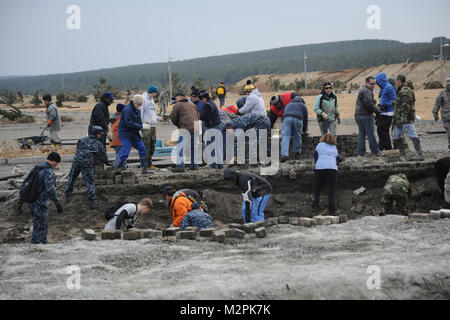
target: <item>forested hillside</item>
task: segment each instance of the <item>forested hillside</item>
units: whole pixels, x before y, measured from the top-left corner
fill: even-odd
[[[202,76],[204,85],[215,85],[222,81],[229,85],[247,76],[261,74],[279,74],[296,73],[303,70],[303,56],[305,51],[308,57],[308,71],[329,71],[358,68],[366,68],[386,64],[402,63],[409,59],[409,62],[420,62],[432,59],[432,56],[439,53],[439,43],[435,41],[427,43],[413,43],[407,44],[396,41],[386,40],[358,40],[331,43],[315,44],[289,47],[274,49],[173,62],[173,71],[177,74],[184,85],[189,86],[195,80]],[[142,89],[151,84],[162,86],[167,85],[167,63],[154,63],[75,73],[64,75],[62,80],[62,74],[14,78],[0,79],[0,89],[4,88],[16,91],[20,90],[25,94],[32,94],[37,90],[55,94],[61,91],[63,82],[64,92],[81,93],[93,93],[93,85],[102,77],[106,79],[108,84],[124,90],[134,87]]]

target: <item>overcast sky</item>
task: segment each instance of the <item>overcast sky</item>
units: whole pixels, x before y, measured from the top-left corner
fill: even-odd
[[[395,1],[387,0],[304,1],[294,0],[227,0],[223,1],[191,0],[169,0],[163,1],[139,0],[0,0],[0,75],[30,75],[74,72],[137,64],[167,61],[169,49],[174,60],[179,60],[305,44],[358,39],[388,39],[406,42],[428,42],[434,37],[442,35],[450,38],[450,0],[399,0]],[[68,30],[67,21],[71,15],[65,12],[70,5],[78,5],[81,11],[80,29]],[[366,11],[371,4],[380,7],[381,29],[368,29],[367,22],[369,15]]]

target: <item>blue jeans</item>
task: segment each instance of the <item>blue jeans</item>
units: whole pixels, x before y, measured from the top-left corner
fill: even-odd
[[[116,153],[115,160],[115,168],[117,168],[120,161],[120,156],[122,152],[123,147],[121,146],[116,146],[114,147],[113,147]],[[126,159],[123,164],[123,168],[125,169],[127,168],[126,161]]]
[[[244,224],[250,223],[254,223],[260,221],[265,221],[264,215],[264,211],[271,196],[271,194],[269,194],[262,197],[256,198],[252,198],[252,206],[250,214],[250,221],[247,221],[246,216],[246,203],[245,201],[243,202],[242,211],[243,218]]]
[[[402,138],[403,134],[405,134],[411,139],[417,139],[418,137],[417,133],[416,133],[414,124],[404,124],[404,125],[397,127],[398,126],[394,126],[393,137],[394,140],[398,140]]]
[[[221,145],[216,145],[217,149],[212,150],[211,155],[213,163],[208,163],[211,167],[216,168],[223,168],[223,144]],[[213,127],[207,129],[207,130],[214,129],[218,130],[220,133],[222,126],[220,125]],[[209,145],[215,141],[215,137],[211,137],[211,140],[207,141],[206,140],[206,145],[205,147]],[[216,150],[217,152],[217,158],[216,155]]]
[[[292,135],[294,139],[293,144],[293,149],[292,149],[294,153],[301,153],[302,139],[301,135],[303,127],[303,121],[292,117],[288,117],[283,120],[282,125],[281,132],[282,136],[281,149],[281,157],[289,157],[289,149],[291,137]]]
[[[190,168],[198,168],[198,157],[195,149],[196,142],[194,133],[190,133],[190,143],[191,161]],[[185,136],[181,135],[180,134],[177,146],[177,168],[183,168],[185,167],[184,162],[184,149],[181,144]]]
[[[120,140],[122,144],[122,151],[120,156],[120,160],[122,161],[126,161],[128,157],[132,147],[138,150],[140,159],[141,165],[142,168],[147,167],[147,151],[144,144],[142,139],[138,140],[131,140],[123,137],[119,137]]]
[[[358,155],[364,156],[366,152],[366,137],[368,138],[370,149],[373,156],[379,153],[379,149],[378,144],[375,137],[375,128],[374,119],[372,115],[367,116],[363,115],[355,115],[355,120],[358,126],[359,133],[358,138]]]

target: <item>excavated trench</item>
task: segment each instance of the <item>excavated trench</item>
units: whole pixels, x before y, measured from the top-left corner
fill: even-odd
[[[146,177],[138,176],[139,183],[130,185],[120,184],[96,186],[98,200],[101,205],[97,210],[90,210],[86,189],[79,180],[71,202],[64,204],[65,213],[58,215],[52,205],[50,211],[49,241],[65,240],[81,236],[81,229],[89,228],[99,231],[105,226],[104,210],[119,200],[126,199],[131,202],[137,202],[144,197],[152,198],[154,206],[150,215],[140,218],[137,227],[163,229],[171,223],[168,210],[162,198],[161,190],[164,185],[173,185],[176,189],[189,188],[202,191],[210,213],[219,228],[225,224],[242,222],[241,213],[242,196],[237,188],[223,180],[223,170],[204,169],[195,172],[175,173],[168,171],[161,171]],[[412,184],[411,212],[428,212],[429,210],[440,209],[443,205],[440,191],[435,181],[433,167],[435,160],[431,159],[421,162],[410,161],[398,162],[390,162],[389,158],[378,160],[361,160],[357,158],[349,158],[340,165],[337,189],[337,206],[341,213],[348,215],[350,220],[372,215],[378,215],[383,207],[380,203],[383,187],[390,174],[405,173]],[[311,215],[313,176],[312,163],[309,159],[297,162],[293,161],[280,165],[277,175],[266,177],[273,187],[273,193],[265,212],[266,218],[280,216],[290,216],[307,217]],[[16,197],[5,204],[6,213],[0,219],[8,226],[25,227],[31,225],[31,217],[28,210],[24,205],[23,213],[18,212],[16,206]],[[326,191],[324,187],[321,198],[321,205],[326,215],[327,199]],[[352,192],[362,186],[368,190],[356,197]],[[259,173],[259,168],[236,167],[237,170],[246,170]],[[57,192],[62,195],[64,182],[58,182]]]

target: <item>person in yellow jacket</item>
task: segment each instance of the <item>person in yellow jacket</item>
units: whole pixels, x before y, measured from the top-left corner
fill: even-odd
[[[217,87],[216,93],[219,99],[220,103],[220,108],[222,108],[223,107],[225,103],[225,99],[227,92],[225,86],[223,82],[221,82],[218,88]]]

